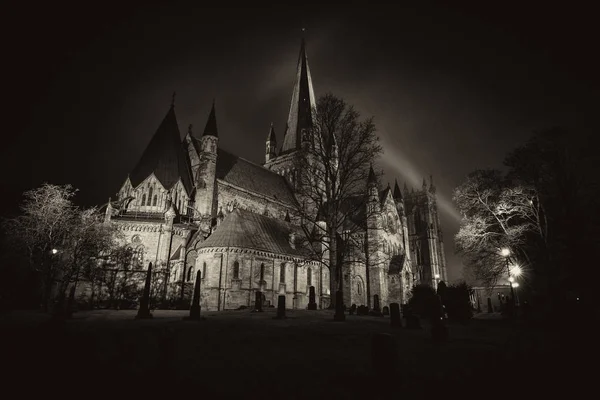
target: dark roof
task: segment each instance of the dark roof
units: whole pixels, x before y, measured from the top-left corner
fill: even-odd
[[[186,190],[191,194],[192,186],[192,182],[190,168],[185,155],[173,106],[172,105],[167,114],[160,125],[158,129],[150,141],[138,163],[133,169],[129,175],[132,186],[135,188],[144,180],[153,173],[167,191],[172,188],[180,178]]]
[[[310,71],[308,64],[304,39],[302,39],[300,52],[297,67],[297,73],[292,95],[290,107],[283,144],[281,150],[281,155],[299,149],[301,144],[301,133],[303,128],[309,132],[313,125],[313,107],[316,106]]]
[[[293,192],[286,179],[276,173],[256,164],[231,154],[224,150],[219,148],[217,155],[216,177],[234,185],[255,193],[260,194],[278,200],[291,206],[296,205],[296,201]]]
[[[394,190],[393,194],[393,198],[396,200],[401,200],[402,198],[402,194],[400,188],[399,188],[397,180],[395,180]]]
[[[381,205],[383,205],[385,202],[386,196],[391,192],[391,188],[388,186],[387,188],[382,191],[379,192],[379,196]]]
[[[301,237],[302,233],[298,231],[296,227],[287,222],[241,209],[236,209],[226,216],[214,233],[209,236],[198,248],[221,247],[236,247],[245,248],[285,255],[300,256],[305,256],[309,253],[300,246],[297,248],[292,248],[289,242],[290,235],[293,231],[297,236]]]
[[[218,132],[216,118],[214,100],[212,106],[204,131],[203,136],[209,136],[207,135],[218,137]]]

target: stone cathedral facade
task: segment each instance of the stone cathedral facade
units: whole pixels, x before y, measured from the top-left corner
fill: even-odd
[[[106,209],[106,222],[117,224],[134,253],[134,262],[146,269],[149,263],[164,270],[165,293],[176,298],[182,282],[194,283],[197,271],[201,272],[201,306],[206,310],[220,310],[254,306],[255,291],[262,291],[264,303],[275,305],[279,294],[286,294],[286,306],[302,310],[308,306],[310,286],[314,287],[319,309],[328,307],[333,290],[330,286],[329,271],[325,264],[311,257],[303,245],[303,231],[298,214],[297,176],[293,161],[303,142],[313,140],[309,134],[314,115],[315,95],[303,39],[301,47],[288,117],[282,145],[278,147],[274,126],[270,127],[265,145],[265,164],[259,165],[232,154],[220,146],[218,122],[214,102],[201,137],[189,129],[182,141],[173,103],[140,159]],[[435,287],[438,281],[447,279],[442,234],[438,216],[433,181],[425,182],[420,190],[399,189],[397,182],[381,191],[372,170],[362,200],[365,209],[348,219],[348,225],[358,229],[340,231],[338,239],[349,244],[341,256],[345,305],[372,305],[376,294],[382,307],[392,302],[406,303],[413,284],[426,283]]]

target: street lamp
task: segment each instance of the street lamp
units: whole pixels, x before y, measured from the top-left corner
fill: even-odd
[[[51,251],[52,254],[57,254],[58,252],[59,251],[55,248],[54,247]]]
[[[505,258],[506,262],[506,267],[508,275],[508,279],[510,283],[511,297],[512,307],[514,312],[515,301],[515,297],[513,285],[514,278],[511,275],[511,273],[509,265],[509,260],[510,250],[507,248],[503,248],[501,251],[501,255]],[[520,267],[519,270],[520,272]]]

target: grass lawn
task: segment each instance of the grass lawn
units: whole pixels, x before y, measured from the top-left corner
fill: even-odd
[[[560,332],[491,320],[473,320],[466,326],[450,324],[448,343],[434,345],[426,322],[421,330],[391,329],[388,317],[348,316],[345,322],[333,322],[333,311],[288,310],[286,320],[274,320],[275,310],[270,309],[261,314],[244,311],[203,312],[203,320],[199,322],[181,320],[188,312],[156,310],[152,320],[135,320],[136,311],[115,311],[105,310],[78,312],[61,327],[47,324],[48,316],[38,312],[12,312],[0,316],[0,328],[3,333],[3,348],[6,381],[25,392],[61,388],[61,393],[68,394],[64,388],[106,390],[116,393],[126,387],[157,393],[163,391],[197,393],[215,398],[244,396],[251,399],[272,397],[299,398],[368,398],[382,394],[434,396],[442,392],[464,396],[485,396],[516,391],[521,394],[546,392],[556,394],[562,389],[573,395],[581,386],[578,381],[587,370],[580,365],[581,346]],[[398,367],[392,371],[379,371],[372,364],[371,341],[374,333],[392,334],[398,356]]]

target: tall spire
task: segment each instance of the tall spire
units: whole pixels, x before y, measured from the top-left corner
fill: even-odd
[[[267,141],[272,142],[274,145],[276,142],[276,136],[274,130],[274,126],[272,122],[271,123],[270,128],[268,136]]]
[[[302,38],[300,52],[297,65],[297,73],[292,95],[290,109],[287,122],[286,130],[284,136],[284,142],[281,151],[283,153],[301,149],[302,133],[304,131],[308,133],[312,127],[314,120],[313,108],[316,104],[310,71],[307,59],[305,39],[303,34]]]
[[[368,185],[374,184],[377,184],[377,180],[372,164],[370,167],[367,183],[368,183]]]
[[[402,194],[399,187],[397,180],[396,178],[394,187],[393,198],[396,200],[401,200],[402,198]]]
[[[217,126],[215,110],[215,102],[213,98],[213,101],[212,106],[204,131],[203,136],[211,136],[218,137],[218,133]]]

